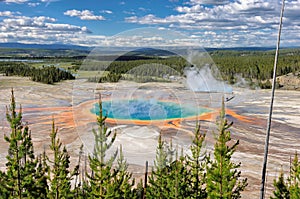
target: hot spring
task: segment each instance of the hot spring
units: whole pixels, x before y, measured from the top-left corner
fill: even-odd
[[[164,120],[181,119],[198,116],[204,113],[207,113],[213,111],[206,108],[198,107],[193,106],[195,105],[184,104],[180,104],[175,102],[154,100],[137,99],[129,100],[110,100],[102,102],[103,115],[107,115],[108,118],[120,120],[138,120],[143,121]],[[91,110],[92,113],[99,115],[99,105],[97,102]]]

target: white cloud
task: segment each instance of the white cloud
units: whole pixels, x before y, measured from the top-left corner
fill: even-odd
[[[58,0],[41,0],[41,2],[46,3],[50,4],[49,3],[60,1]]]
[[[204,6],[200,5],[195,5],[191,7],[185,6],[180,6],[176,8],[176,12],[177,11],[181,13],[197,12],[205,11],[205,10]]]
[[[125,21],[129,23],[152,25],[157,26],[161,31],[170,29],[184,32],[192,36],[188,38],[170,38],[159,35],[132,35],[127,36],[111,37],[100,35],[92,35],[90,30],[86,27],[77,25],[60,23],[54,18],[43,16],[31,17],[21,16],[21,13],[6,11],[0,11],[0,41],[10,42],[37,43],[68,43],[93,46],[97,45],[130,46],[167,45],[179,45],[196,44],[199,46],[214,47],[255,46],[275,46],[280,10],[280,3],[276,0],[236,0],[232,1],[202,0],[191,0],[175,8],[175,14],[164,16],[159,16],[153,13],[142,16],[137,16],[131,9],[130,12],[123,11],[123,13],[129,14]],[[284,16],[284,21],[282,35],[282,45],[300,45],[300,11],[300,0],[286,0],[286,6]],[[63,14],[73,17],[77,17],[83,20],[106,20],[103,16],[96,14],[89,10],[77,10],[68,10]],[[26,2],[26,0],[7,0],[3,2],[17,3]],[[112,14],[111,10],[101,10],[97,13]],[[52,2],[55,0],[39,0],[46,3]],[[34,6],[34,5],[27,1],[27,6]]]
[[[56,19],[43,16],[32,17],[20,16],[15,16],[11,18],[5,18],[0,24],[0,41],[10,42],[31,43],[49,44],[54,43],[61,43],[91,46],[112,46],[116,47],[120,46],[125,47],[166,46],[172,46],[193,44],[197,44],[199,43],[194,41],[198,38],[178,38],[176,35],[174,36],[164,28],[151,29],[148,34],[143,30],[136,30],[119,35],[113,36],[112,37],[100,35],[95,35],[89,34],[90,32],[87,27],[68,24],[57,23]],[[160,30],[162,34],[155,33]]]
[[[79,31],[85,32],[89,31],[88,30],[85,26],[83,27],[67,24],[60,24],[46,23],[45,26],[47,30],[64,31],[81,32]]]
[[[114,13],[110,10],[101,10],[100,13],[111,14],[112,14]]]
[[[125,18],[125,21],[131,23],[148,24],[162,24],[179,23],[193,23],[194,21],[188,15],[179,17],[175,15],[171,15],[165,18],[159,18],[152,14],[145,15],[147,16],[141,17],[133,16]]]
[[[124,14],[130,15],[134,15],[137,14],[133,11],[123,11]]]
[[[4,0],[4,2],[8,4],[12,3],[21,4],[29,1],[27,0]]]
[[[30,17],[24,16],[13,16],[9,13],[5,13],[5,15],[10,15],[10,17],[3,19],[0,23],[0,41],[12,42],[31,43],[58,43],[56,42],[64,43],[67,41],[71,42],[72,38],[80,37],[83,35],[89,35],[90,32],[87,27],[83,26],[79,26],[70,24],[56,23],[56,19],[54,18],[43,16]]]
[[[42,16],[30,18],[31,17],[21,16],[17,16],[13,18],[4,19],[3,22],[4,27],[10,27],[16,29],[20,28],[21,27],[26,27],[30,28],[39,27],[45,27],[45,23],[48,22],[55,22],[56,20],[56,19],[48,17]]]
[[[229,0],[190,0],[190,4],[203,4],[216,5],[220,5],[224,4],[222,5],[229,3]]]
[[[105,42],[101,43],[106,46],[119,47],[173,47],[184,46],[195,47],[199,48],[199,42],[197,38],[192,38],[179,32],[178,32],[164,28],[159,27],[157,28],[142,28],[134,29],[120,33],[115,36],[111,37],[106,37]]]
[[[14,13],[10,11],[3,11],[1,12],[0,10],[0,17],[12,17]]]
[[[82,20],[105,20],[105,18],[103,16],[99,15],[98,16],[93,14],[93,12],[89,10],[81,10],[83,11],[72,9],[74,10],[68,10],[63,14],[65,15],[73,17],[77,17],[81,19]]]
[[[35,7],[40,5],[40,3],[38,2],[29,2],[28,5],[30,7]]]
[[[41,0],[42,3],[46,3],[45,7],[48,7],[50,3],[56,2],[61,0]]]
[[[140,7],[137,9],[143,12],[146,12],[152,10],[147,8],[141,7]]]
[[[230,1],[226,0],[222,1],[212,0],[192,0],[174,9],[177,13],[163,17],[159,17],[154,14],[150,14],[143,16],[132,16],[125,18],[126,22],[131,23],[153,25],[157,25],[187,32],[195,38],[199,36],[203,42],[206,42],[205,46],[212,45],[235,45],[239,46],[244,45],[267,45],[274,46],[279,20],[280,9],[281,7],[280,1],[274,0],[246,0],[248,1],[238,0]],[[299,19],[300,15],[300,0],[287,0],[284,15],[283,34],[285,34],[286,41],[291,40],[295,41],[295,38],[300,37],[290,33],[291,31],[298,30],[298,36],[299,32],[300,23]],[[217,34],[210,37],[203,32],[210,32],[211,30]],[[296,45],[300,45],[300,40],[299,40]],[[285,45],[284,41],[283,39],[283,45]]]

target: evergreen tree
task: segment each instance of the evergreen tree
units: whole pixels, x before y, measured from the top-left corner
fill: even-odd
[[[89,188],[86,181],[85,182],[84,175],[85,173],[84,168],[80,167],[82,164],[82,157],[84,152],[83,151],[83,145],[81,145],[79,153],[78,162],[78,175],[75,176],[75,180],[74,185],[75,185],[74,190],[74,197],[77,198],[87,198],[89,190],[87,189]]]
[[[273,191],[274,197],[271,197],[271,199],[290,199],[290,195],[288,186],[285,181],[284,176],[284,174],[282,170],[281,171],[279,177],[277,180],[274,180],[274,184],[275,190]]]
[[[283,171],[281,171],[279,177],[279,178],[274,180],[274,184],[275,190],[273,191],[274,199],[296,199],[300,198],[300,166],[297,153],[295,153],[295,156],[291,165],[289,178],[285,179],[284,176]]]
[[[0,180],[1,184],[2,184],[0,187],[3,191],[2,195],[8,193],[9,197],[7,198],[36,198],[43,197],[47,191],[47,186],[43,186],[40,181],[44,178],[44,174],[36,170],[38,165],[38,160],[35,158],[33,146],[31,138],[31,134],[27,126],[23,127],[22,122],[22,111],[21,106],[18,114],[16,111],[16,106],[14,94],[13,89],[11,92],[11,102],[10,106],[6,108],[6,116],[7,120],[10,124],[11,132],[9,136],[5,135],[4,138],[9,144],[6,167],[6,172],[0,174],[2,179]],[[6,183],[4,185],[2,183]]]
[[[133,194],[134,194],[133,198],[136,199],[144,199],[144,191],[143,182],[141,178],[140,181],[137,185],[136,188],[133,189]]]
[[[288,180],[289,184],[289,186],[290,198],[293,199],[300,198],[300,166],[297,153],[295,153],[295,155],[294,159],[292,163],[290,174],[290,176]]]
[[[168,199],[172,198],[175,199],[186,198],[190,198],[190,193],[189,180],[188,176],[189,174],[185,157],[183,156],[183,152],[179,157],[178,153],[178,149],[175,150],[172,145],[172,140],[169,144],[162,140],[161,134],[158,140],[158,145],[156,151],[156,158],[154,164],[154,168],[149,178],[149,185],[146,192],[146,198],[161,198]],[[174,157],[174,152],[175,154],[175,160]]]
[[[5,173],[1,171],[0,172],[0,198],[9,198],[9,190],[7,188],[6,184],[7,182],[6,177],[7,177]]]
[[[178,150],[176,150],[175,161],[171,162],[170,166],[166,166],[166,175],[167,181],[166,188],[167,186],[169,193],[169,197],[167,198],[174,199],[179,199],[190,198],[189,185],[188,176],[189,174],[186,165],[185,159],[182,153],[180,157],[178,154]]]
[[[200,125],[198,122],[195,131],[195,136],[193,142],[193,143],[190,148],[191,152],[191,156],[187,156],[188,161],[187,162],[189,168],[189,174],[190,194],[190,198],[205,198],[207,197],[206,188],[206,174],[205,170],[206,162],[206,156],[203,152],[202,149],[203,143],[205,139],[206,134],[201,134],[200,129]]]
[[[40,198],[47,198],[47,193],[48,195],[49,189],[47,179],[48,176],[47,175],[49,171],[49,167],[47,163],[47,161],[46,152],[44,151],[40,156],[38,159],[37,174],[36,172],[37,178],[36,176],[37,182],[37,188],[38,192],[40,192],[41,196]],[[46,187],[46,191],[39,191],[45,189]]]
[[[117,160],[117,165],[114,171],[116,174],[114,177],[113,182],[113,186],[109,187],[112,188],[107,192],[112,192],[107,194],[113,196],[115,197],[113,198],[126,199],[131,199],[134,197],[133,194],[132,190],[134,183],[134,179],[130,179],[132,178],[132,174],[127,171],[128,169],[128,165],[124,157],[122,149],[122,146],[120,146],[119,152],[119,156]]]
[[[66,199],[69,198],[73,198],[73,194],[71,190],[71,181],[75,175],[78,175],[78,166],[73,169],[75,170],[71,171],[70,170],[70,157],[65,146],[63,148],[59,138],[57,138],[57,134],[58,130],[55,128],[55,124],[53,119],[52,126],[52,131],[50,135],[51,139],[51,143],[50,148],[52,150],[53,154],[53,159],[48,158],[48,160],[51,165],[49,174],[48,179],[49,179],[50,189],[48,194],[48,198],[54,199],[58,199],[62,198]]]
[[[166,147],[166,143],[162,140],[161,133],[159,136],[157,149],[156,150],[156,158],[154,162],[154,169],[153,169],[151,174],[149,177],[149,185],[146,192],[146,198],[149,199],[153,198],[158,199],[164,199],[169,197],[168,190],[166,186],[167,184],[167,179],[166,175],[168,171],[167,172],[168,160],[168,150]]]
[[[241,179],[241,173],[238,169],[241,163],[237,164],[231,161],[231,158],[237,147],[240,141],[235,142],[233,145],[229,145],[228,141],[231,141],[231,137],[229,129],[233,123],[228,124],[227,120],[225,117],[225,111],[224,98],[222,101],[222,108],[220,113],[220,117],[218,123],[218,134],[216,138],[216,142],[214,146],[214,160],[210,160],[207,166],[207,190],[208,198],[215,199],[235,199],[241,197],[241,193],[247,185],[247,179]]]
[[[107,160],[105,159],[107,151],[109,150],[114,142],[116,137],[116,133],[113,134],[111,138],[110,137],[113,131],[108,130],[107,125],[106,127],[105,121],[107,117],[103,115],[101,96],[99,98],[99,116],[97,117],[98,131],[93,130],[93,132],[95,139],[94,151],[92,156],[89,156],[90,167],[92,171],[91,175],[88,175],[89,180],[90,184],[90,198],[107,198],[108,190],[112,189],[113,184],[113,180],[116,175],[116,172],[112,172],[112,165],[115,160],[117,155],[117,151]]]

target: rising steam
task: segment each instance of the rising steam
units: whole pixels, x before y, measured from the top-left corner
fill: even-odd
[[[231,87],[224,82],[216,79],[213,74],[211,69],[210,69],[209,65],[206,65],[201,68],[200,69],[196,67],[188,67],[185,69],[186,81],[187,87],[191,90],[195,92],[215,92],[232,93],[232,87]]]

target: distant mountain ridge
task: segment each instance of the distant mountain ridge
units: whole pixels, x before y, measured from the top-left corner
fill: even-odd
[[[118,53],[124,52],[123,56],[141,57],[162,56],[162,57],[167,56],[173,56],[177,53],[181,54],[180,53],[180,48],[175,51],[176,53],[172,52],[172,47],[170,50],[160,49],[160,47],[142,47],[138,48],[128,47],[103,47],[103,49],[100,47],[94,50],[94,47],[90,47],[77,45],[63,44],[28,44],[20,43],[14,42],[16,43],[0,43],[0,50],[3,49],[8,48],[21,50],[20,54],[24,54],[24,52],[30,54],[30,56],[54,56],[52,55],[60,56],[64,56],[65,53],[70,56],[83,55],[87,55],[93,50],[94,54],[97,54],[97,49],[99,49],[99,54],[106,55],[106,54],[111,55],[117,52]],[[209,52],[218,51],[268,51],[275,50],[275,47],[230,47],[228,48],[199,48],[200,51],[205,51]],[[9,56],[18,54],[14,51],[8,53],[4,50],[2,56]],[[299,47],[281,47],[281,49],[299,49]],[[40,50],[52,51],[47,53],[39,51]],[[70,55],[70,51],[74,51],[72,55]],[[184,47],[182,47],[183,53],[185,52]],[[34,53],[30,52],[35,49]]]
[[[0,43],[0,47],[5,48],[22,48],[41,49],[61,49],[80,50],[89,50],[93,49],[93,47],[89,47],[77,45],[65,44],[30,44],[20,43],[16,42],[14,43],[8,42],[10,43]],[[225,48],[227,47],[223,48],[203,48],[207,51],[224,50],[232,50],[241,51],[245,50],[250,51],[260,51],[275,50],[275,47],[233,47]],[[147,53],[158,53],[158,52],[154,50],[159,50],[154,47],[152,48],[142,48],[138,49],[139,53],[144,50]],[[299,48],[297,47],[288,47],[289,48]],[[162,50],[162,52],[164,52],[165,53],[166,52]],[[287,48],[287,47],[283,47],[283,48]]]
[[[79,50],[88,51],[92,49],[93,48],[82,46],[76,45],[58,44],[33,44],[15,43],[0,43],[0,48],[12,48],[37,49],[41,49],[58,50]]]
[[[264,51],[275,50],[275,47],[231,47],[229,48],[205,48],[205,50],[209,52],[214,51],[221,50],[225,50],[240,51]]]

